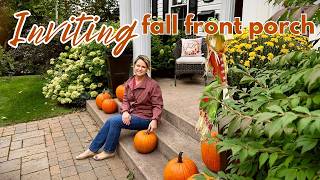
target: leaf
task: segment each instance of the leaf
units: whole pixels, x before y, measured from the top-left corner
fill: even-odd
[[[320,104],[320,94],[316,94],[318,95],[315,95],[312,99],[313,102],[318,105]]]
[[[306,172],[307,179],[310,179],[311,180],[314,176],[316,172],[314,170],[309,168],[310,169],[308,169],[304,172]]]
[[[255,81],[255,79],[253,77],[245,75],[240,81],[240,84],[249,84]]]
[[[304,75],[304,71],[300,72],[296,74],[293,74],[288,83],[291,85],[295,85],[298,80]]]
[[[268,159],[269,157],[268,153],[264,152],[266,153],[262,153],[259,158],[259,169],[261,169],[261,168],[265,163]]]
[[[228,128],[228,136],[232,136],[240,127],[241,120],[239,118],[235,118],[230,124]]]
[[[277,105],[274,105],[267,107],[267,109],[274,112],[283,113],[283,111],[281,107]]]
[[[297,180],[304,180],[308,177],[307,176],[304,170],[301,170],[297,172]]]
[[[239,157],[240,163],[244,162],[248,155],[248,153],[246,149],[242,149],[239,153]]]
[[[253,110],[256,111],[264,104],[266,103],[266,101],[262,101],[256,100],[258,101],[253,101],[246,103],[247,106]]]
[[[203,169],[203,173],[204,173],[209,176],[212,177],[217,177],[217,174],[214,173],[207,168],[206,167]]]
[[[303,154],[304,153],[312,149],[317,145],[318,141],[318,139],[314,138],[311,137],[313,136],[300,136],[296,141],[296,147],[302,147],[301,153]]]
[[[299,117],[294,113],[290,112],[286,112],[284,116],[280,118],[282,122],[282,128],[284,128],[293,121]]]
[[[312,122],[312,117],[305,117],[307,118],[303,118],[298,121],[297,128],[299,133],[301,134],[304,129]]]
[[[249,147],[248,150],[248,155],[252,157],[256,155],[258,151],[259,150]]]
[[[286,166],[284,167],[289,167],[289,165],[292,161],[294,157],[292,154],[291,156],[287,157],[283,164]]]
[[[254,87],[250,89],[250,96],[254,96],[261,93],[263,90],[263,88],[259,87]]]
[[[234,115],[228,115],[224,117],[220,119],[219,120],[219,116],[218,115],[219,129],[221,129],[232,121],[236,116]]]
[[[320,79],[320,68],[314,68],[310,75],[308,77],[308,81],[307,79],[308,85],[308,91],[310,92],[314,89],[318,88],[319,87],[319,83],[318,82]]]
[[[280,130],[282,130],[282,121],[280,117],[279,119],[277,119],[271,123],[269,128],[268,129],[268,133],[270,139],[275,133],[276,133]]]
[[[269,167],[271,170],[271,168],[277,159],[278,158],[278,154],[279,153],[275,152],[271,154],[269,158]]]
[[[233,156],[237,154],[242,148],[241,146],[232,146],[231,149],[232,150],[232,154]]]
[[[235,73],[240,74],[246,74],[246,72],[241,69],[238,68],[234,66],[235,67],[230,68],[229,70]]]
[[[245,118],[241,121],[240,128],[242,130],[243,130],[247,128],[248,126],[249,128],[250,123],[251,125],[252,119],[253,118]]]
[[[314,110],[316,111],[311,111],[311,115],[314,116],[319,116],[320,118],[320,110]]]
[[[296,107],[291,110],[298,112],[303,113],[310,115],[311,115],[309,109],[305,107],[299,106]]]
[[[315,119],[315,120],[312,124],[311,126],[315,127],[320,133],[320,119]]]
[[[196,174],[195,177],[194,175],[192,179],[199,180],[206,180],[206,177],[202,174]]]
[[[292,108],[294,108],[298,106],[300,102],[300,97],[294,97],[294,98],[290,100],[290,105],[291,103]]]
[[[263,112],[264,113],[259,113],[254,116],[257,120],[257,123],[260,123],[265,122],[265,121],[270,119],[278,115],[277,113]]]

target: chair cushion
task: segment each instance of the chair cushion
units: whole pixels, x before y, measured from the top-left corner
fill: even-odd
[[[198,38],[194,39],[181,39],[182,44],[181,55],[183,57],[200,57],[202,55],[201,48],[202,42],[202,38]]]
[[[204,57],[181,57],[177,59],[176,60],[176,64],[204,64],[206,60]]]

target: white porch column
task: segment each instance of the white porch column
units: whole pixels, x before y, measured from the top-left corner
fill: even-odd
[[[120,20],[120,26],[124,25],[125,24],[131,24],[132,20],[131,15],[132,17],[131,10],[131,0],[119,0],[119,4]]]
[[[139,37],[134,39],[133,42],[133,59],[134,59],[139,55],[144,55],[148,56],[151,61],[151,36],[150,34],[144,35],[142,33],[142,28],[141,23],[143,19],[144,14],[147,13],[151,13],[151,0],[131,0],[131,7],[132,19],[135,19],[139,21],[135,32],[137,34],[139,34]]]
[[[237,0],[223,0],[222,2],[222,6],[221,19],[219,20],[224,21],[233,21],[235,8],[235,1]]]

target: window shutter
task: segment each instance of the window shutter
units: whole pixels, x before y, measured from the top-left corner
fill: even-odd
[[[193,20],[197,20],[197,10],[198,0],[189,0],[189,12],[187,13],[191,13],[195,14],[195,16]]]
[[[169,12],[169,0],[163,0],[163,18],[165,21],[165,14]]]
[[[155,17],[153,16],[158,17],[158,3],[157,5],[158,1],[159,0],[152,0],[152,17]]]

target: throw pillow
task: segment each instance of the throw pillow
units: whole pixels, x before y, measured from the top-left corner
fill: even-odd
[[[195,39],[183,39],[181,40],[182,42],[181,56],[184,57],[197,57],[202,56],[201,47],[202,42],[202,38],[197,38]]]

